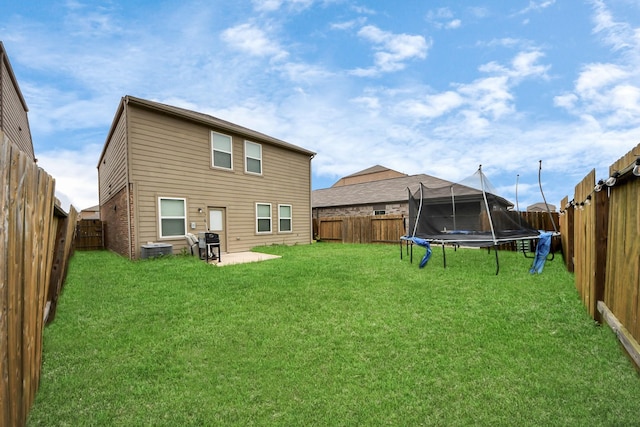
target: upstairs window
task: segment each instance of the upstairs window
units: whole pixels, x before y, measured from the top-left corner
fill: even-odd
[[[262,174],[262,146],[259,144],[247,141],[245,141],[245,171],[249,173],[258,174]]]
[[[233,155],[232,150],[232,139],[230,136],[211,131],[212,160],[212,166],[214,167],[227,169],[231,170],[233,168],[232,159]]]
[[[159,222],[160,236],[161,238],[186,236],[186,200],[183,198],[161,198],[158,199],[159,211]]]
[[[279,232],[292,232],[292,205],[279,205]]]
[[[256,203],[256,233],[271,233],[272,229],[271,204],[261,203]]]

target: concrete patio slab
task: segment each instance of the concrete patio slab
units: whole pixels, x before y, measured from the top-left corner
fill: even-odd
[[[223,253],[221,257],[223,262],[219,262],[216,260],[210,260],[209,263],[220,267],[230,265],[254,262],[258,262],[273,259],[281,258],[281,256],[267,254],[254,252],[238,252],[234,253]]]

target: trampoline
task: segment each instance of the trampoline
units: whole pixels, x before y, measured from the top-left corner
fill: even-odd
[[[425,265],[431,253],[430,244],[442,245],[445,267],[446,263],[445,246],[453,246],[456,250],[459,246],[494,249],[496,261],[496,275],[499,271],[499,263],[497,247],[510,242],[538,240],[543,232],[529,225],[509,201],[499,196],[484,174],[481,164],[475,174],[460,183],[450,184],[444,187],[430,188],[421,183],[415,191],[408,190],[409,216],[408,233],[400,239],[402,256],[402,243],[406,242],[406,246],[416,244],[428,249],[421,263],[421,268]],[[554,228],[553,235],[559,235],[545,199],[545,204]],[[540,189],[544,200],[541,184]],[[539,179],[541,167],[540,162]]]

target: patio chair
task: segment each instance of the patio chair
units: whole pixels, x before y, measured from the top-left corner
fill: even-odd
[[[188,246],[190,247],[191,255],[199,254],[199,243],[198,236],[197,238],[194,234],[188,233],[185,236]],[[196,252],[194,254],[194,247],[196,248]]]

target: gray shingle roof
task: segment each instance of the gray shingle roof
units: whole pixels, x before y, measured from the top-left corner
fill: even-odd
[[[452,185],[452,182],[424,174],[414,175],[342,186],[316,190],[312,191],[312,207],[330,207],[385,203],[408,202],[408,187],[413,193],[418,187],[421,182],[428,187],[439,187]]]
[[[379,165],[375,165],[371,167],[352,174],[345,177],[343,178],[348,178],[353,177],[370,174],[381,172],[392,171],[392,170],[386,167]]]

